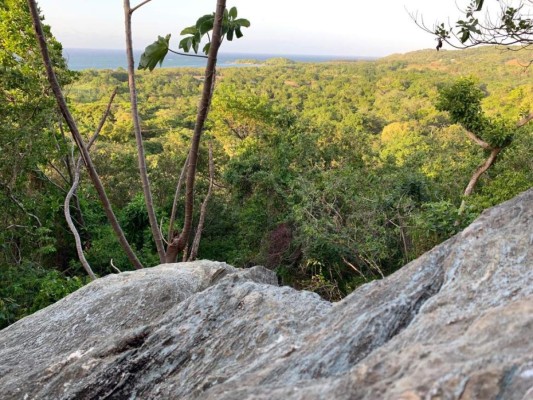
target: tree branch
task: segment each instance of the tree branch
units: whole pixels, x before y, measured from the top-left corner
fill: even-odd
[[[97,278],[92,269],[90,265],[85,257],[83,250],[82,243],[80,236],[72,220],[70,210],[70,202],[72,197],[76,191],[78,187],[80,178],[80,172],[82,161],[81,156],[78,160],[74,173],[74,180],[72,186],[67,194],[65,198],[64,205],[64,212],[65,218],[70,229],[75,239],[76,250],[80,261],[85,270],[92,280],[96,280]]]
[[[131,110],[137,146],[137,156],[140,175],[144,197],[153,238],[155,242],[161,264],[165,262],[165,251],[162,238],[154,208],[152,194],[147,170],[145,153],[144,148],[137,101],[137,94],[133,53],[131,18],[132,11],[129,0],[124,0],[125,29],[127,58],[128,62],[128,76],[130,96]],[[147,3],[143,2],[141,5]]]
[[[130,9],[129,12],[130,15],[138,9],[150,2],[153,0],[146,0],[136,6]]]
[[[474,173],[466,188],[464,192],[464,196],[469,196],[471,195],[476,184],[482,174],[486,172],[495,161],[497,156],[502,149],[497,147],[492,149],[490,154],[486,161],[481,165],[477,169]]]
[[[100,120],[98,125],[95,130],[92,137],[89,140],[87,144],[87,149],[90,150],[90,149],[101,132],[106,121],[110,113],[112,104],[117,93],[118,87],[115,87],[111,95],[105,110]]]
[[[185,56],[192,57],[203,58],[207,59],[209,57],[207,56],[195,54],[184,53],[176,51],[173,50],[169,48],[168,51],[175,54]]]
[[[65,198],[64,205],[64,212],[67,223],[75,239],[76,249],[80,262],[92,280],[98,279],[97,278],[93,271],[84,254],[81,238],[75,225],[72,220],[70,210],[70,202],[73,196],[75,196],[79,185],[82,160],[81,155],[77,161],[74,171],[74,177],[72,185]],[[111,95],[110,99],[97,127],[87,146],[89,149],[98,137],[105,123],[110,112],[111,106],[117,91],[116,87]],[[71,157],[73,160],[74,156],[73,151],[71,151]],[[80,214],[81,216],[81,209],[78,209]]]
[[[494,148],[490,144],[484,141],[476,135],[473,133],[467,130],[466,129],[466,133],[469,138],[477,144],[483,148],[487,150],[491,150]]]
[[[207,208],[208,203],[211,196],[213,187],[214,179],[214,172],[215,168],[213,154],[213,144],[211,139],[209,145],[209,184],[208,191],[204,200],[201,206],[199,220],[195,236],[192,244],[188,261],[192,261],[196,260],[204,226]]]
[[[80,150],[81,156],[85,164],[90,177],[97,192],[106,214],[121,245],[133,266],[138,269],[143,268],[128,242],[113,211],[111,205],[101,181],[83,140],[76,123],[73,118],[67,105],[55,73],[53,69],[43,29],[41,23],[39,11],[35,0],[27,0],[31,15],[36,36],[38,41],[48,80],[62,114],[77,146]]]
[[[35,219],[40,227],[42,227],[42,224],[39,218],[35,215],[27,211],[23,204],[12,194],[11,188],[7,185],[0,181],[0,187],[3,187],[8,197],[26,214],[31,217]]]
[[[182,185],[185,178],[186,173],[188,165],[189,155],[188,154],[182,168],[176,187],[172,208],[169,224],[168,235],[168,242],[169,244],[174,236],[174,226],[177,210],[177,205]]]
[[[531,121],[532,119],[533,121],[533,112],[530,113],[530,114],[524,117],[520,120],[518,121],[517,126],[517,127],[521,127],[525,125]]]

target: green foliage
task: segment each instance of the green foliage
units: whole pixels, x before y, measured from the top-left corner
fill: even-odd
[[[207,56],[211,43],[211,39],[208,33],[213,30],[215,13],[204,15],[197,20],[196,24],[185,28],[179,34],[184,37],[179,41],[179,48],[188,54],[191,50],[198,54],[201,43],[206,34],[209,39],[202,49],[202,52]],[[161,65],[169,50],[169,43],[171,35],[169,34],[164,37],[158,36],[158,40],[147,47],[141,56],[138,68],[139,70],[146,69],[153,70],[158,63]],[[230,10],[225,9],[223,17],[221,36],[231,42],[234,37],[239,38],[243,37],[242,28],[250,28],[250,23],[247,19],[241,18],[237,18],[238,12],[236,7],[232,7]]]
[[[449,112],[452,123],[460,123],[467,129],[475,132],[484,129],[485,122],[481,106],[481,100],[486,96],[477,83],[474,78],[461,78],[452,85],[446,86],[440,90],[436,106],[438,110]]]
[[[62,163],[67,150],[67,146],[57,128],[57,116],[54,100],[48,87],[44,67],[40,58],[40,52],[33,32],[31,19],[26,2],[15,0],[0,1],[0,201],[2,212],[0,216],[0,264],[20,263],[22,258],[33,262],[44,262],[57,252],[68,253],[72,245],[63,245],[59,239],[65,225],[59,209],[63,195],[53,183],[58,175],[50,166]],[[62,56],[62,48],[52,35],[49,27],[44,26],[45,35],[50,47],[50,53],[53,65],[62,84],[68,84],[76,77],[69,71]]]
[[[326,298],[339,299],[360,285],[390,273],[454,234],[485,208],[508,199],[532,186],[533,176],[531,127],[510,130],[513,121],[533,105],[531,71],[523,73],[521,52],[501,52],[489,47],[457,53],[426,51],[393,56],[372,62],[352,62],[307,64],[275,59],[256,67],[220,68],[206,133],[214,141],[216,170],[214,191],[209,206],[199,257],[226,261],[240,267],[262,264],[277,271],[283,284],[316,291]],[[2,215],[0,250],[3,265],[30,262],[80,276],[83,272],[61,218],[62,193],[32,171],[37,165],[57,183],[63,183],[46,161],[62,166],[55,144],[64,140],[51,127],[48,107],[34,123],[26,126],[36,128],[30,140],[44,139],[34,151],[14,124],[6,125],[6,142],[22,147],[6,147],[9,156],[0,177],[7,182],[14,165],[25,168],[12,192],[0,191],[9,205]],[[124,71],[91,71],[84,71],[68,92],[83,131],[93,131],[109,93],[118,85],[119,89],[108,123],[91,153],[125,230],[145,266],[158,263],[141,197]],[[166,227],[176,185],[187,151],[202,82],[200,69],[180,68],[138,72],[139,107],[147,153],[147,161],[158,217]],[[115,272],[110,261],[123,271],[130,268],[98,203],[96,195],[84,175],[79,197],[87,229],[83,234],[87,258],[99,276]],[[463,121],[479,127],[484,139],[495,144],[512,132],[512,146],[507,146],[498,157],[498,162],[486,173],[461,220],[456,223],[462,193],[473,171],[485,158],[484,151],[465,139]],[[204,198],[208,184],[206,143],[201,144],[197,181],[197,206]],[[43,229],[9,197],[10,193],[42,221]],[[1,294],[4,307],[23,302]],[[467,79],[455,88],[456,80],[465,74],[478,77]],[[31,154],[27,164],[14,154]],[[30,228],[6,228],[15,222]],[[45,135],[37,127],[47,126]],[[438,97],[443,106],[434,107]],[[178,211],[178,225],[184,216]]]
[[[471,0],[469,5],[464,10],[464,18],[456,21],[456,31],[451,27],[445,27],[444,23],[437,24],[434,33],[439,39],[449,41],[453,35],[456,37],[461,45],[474,46],[484,44],[503,45],[507,46],[520,45],[526,48],[532,43],[531,32],[533,25],[533,21],[531,18],[531,10],[527,4],[529,2],[521,2],[514,8],[511,2],[501,2],[499,14],[494,15],[494,12],[487,12],[485,20],[481,21],[476,17],[477,13],[483,10],[484,0]]]
[[[2,281],[0,288],[0,330],[12,323],[57,301],[80,288],[89,281],[87,278],[73,277],[69,277],[56,270],[46,270],[38,266],[30,264],[15,266],[0,266],[0,281]]]
[[[149,69],[151,71],[155,68],[158,62],[161,66],[167,54],[169,49],[169,43],[171,35],[169,34],[164,37],[158,36],[157,41],[147,47],[141,56],[138,67],[139,70],[145,69]]]
[[[200,44],[204,36],[213,30],[215,13],[211,13],[203,16],[199,18],[195,25],[186,28],[181,31],[180,35],[185,36],[179,43],[179,48],[188,53],[191,49],[196,53],[198,53]],[[240,38],[243,36],[242,29],[250,27],[250,23],[247,19],[237,18],[238,12],[236,7],[232,7],[229,11],[225,9],[223,17],[222,28],[221,34],[223,39],[225,37],[228,41],[232,41],[234,37]],[[210,47],[210,41],[202,48],[202,52],[207,55]]]
[[[520,179],[507,191],[496,173],[490,175],[460,225],[455,225],[457,208],[471,172],[482,160],[483,154],[475,153],[458,125],[450,125],[451,115],[434,107],[439,87],[447,88],[463,73],[478,74],[485,85],[476,92],[468,85],[454,101],[460,106],[465,95],[474,94],[469,105],[460,112],[469,113],[477,103],[480,116],[473,111],[473,118],[497,119],[502,103],[509,121],[532,101],[527,77],[508,73],[515,68],[508,63],[514,56],[487,48],[455,54],[422,52],[392,57],[372,63],[304,64],[268,61],[260,68],[221,69],[207,131],[215,140],[217,175],[214,195],[210,204],[199,257],[222,259],[238,266],[262,264],[276,269],[285,283],[301,288],[311,288],[333,298],[346,294],[362,283],[389,273],[449,237],[482,209],[491,195],[479,196],[498,182],[498,199],[508,198],[525,187],[529,175],[518,172],[527,166],[528,136],[520,132],[521,145],[503,153],[502,169],[512,170]],[[195,78],[200,72],[190,69],[165,70],[139,74],[139,92],[146,102],[140,101],[145,134],[150,135],[149,168],[162,217],[168,215],[174,187],[186,154],[200,82]],[[133,239],[148,264],[155,262],[142,202],[136,195],[140,189],[134,169],[135,158],[126,136],[128,129],[117,123],[129,112],[124,95],[120,94],[113,115],[115,123],[95,153],[99,169],[109,184],[113,201],[126,211],[121,217],[128,226],[127,235]],[[121,269],[127,265],[108,231],[101,228],[94,235],[88,255],[101,274],[112,272],[109,265],[110,257]],[[107,72],[86,72],[72,90],[76,100],[82,99],[89,115],[91,103],[84,94],[98,86],[97,99],[120,82]],[[283,224],[289,227],[291,237],[289,247],[276,248],[272,235]],[[200,152],[199,202],[206,187],[206,154],[204,149]],[[276,250],[283,253],[274,262],[271,256]],[[343,258],[363,273],[357,274]]]
[[[452,122],[461,124],[466,129],[470,131],[494,147],[504,147],[510,144],[516,131],[516,123],[511,121],[507,118],[498,117],[494,118],[488,118],[483,111],[481,105],[481,101],[484,96],[483,92],[472,78],[461,78],[452,85],[442,88],[439,93],[437,104],[437,108],[443,111],[447,111],[450,115]]]
[[[144,197],[140,194],[138,194],[122,209],[121,214],[120,222],[123,229],[131,244],[135,246],[139,251],[143,248],[146,242],[150,244],[150,235],[147,229],[149,223],[148,216],[145,205]]]

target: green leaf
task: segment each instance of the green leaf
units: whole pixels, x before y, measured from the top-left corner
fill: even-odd
[[[195,34],[197,30],[196,26],[189,26],[191,27],[184,28],[180,33],[180,35],[193,35]]]
[[[199,28],[198,27],[200,33],[202,36],[206,33],[213,29],[214,19],[215,18],[211,18],[204,21],[203,21]]]
[[[237,38],[241,38],[243,35],[242,31],[241,31],[240,27],[236,27],[235,29],[235,33]]]
[[[237,16],[237,9],[236,7],[232,7],[229,12],[229,16],[231,19],[235,19]]]
[[[196,28],[199,29],[200,29],[201,25],[205,23],[205,22],[209,20],[214,21],[214,14],[206,14],[198,19],[196,23]]]
[[[209,52],[211,42],[210,44],[210,42],[206,44],[203,49],[204,54],[206,54],[206,56]]]
[[[201,40],[202,35],[201,35],[199,31],[197,31],[193,36],[193,42],[200,42]]]
[[[226,23],[222,25],[221,32],[222,37],[228,32],[229,28],[229,24]]]
[[[234,30],[233,28],[229,28],[227,33],[226,36],[228,41],[232,41],[233,40]]]
[[[189,36],[189,37],[184,38],[180,41],[179,46],[179,48],[184,50],[184,52],[189,52],[190,49],[192,44],[192,37]]]
[[[169,46],[169,42],[171,35],[169,34],[164,37],[158,36],[158,40],[152,44],[146,47],[144,52],[141,57],[138,67],[140,70],[144,69],[148,69],[151,71],[155,68],[158,63],[161,65],[168,52]]]
[[[250,27],[250,23],[249,20],[242,18],[238,19],[237,18],[234,22],[235,24],[240,26],[242,27],[246,27],[246,28]]]
[[[476,0],[476,11],[480,11],[481,10],[483,6],[484,0]]]

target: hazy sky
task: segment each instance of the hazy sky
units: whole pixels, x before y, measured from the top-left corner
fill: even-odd
[[[398,52],[403,52],[436,46],[433,38],[416,27],[405,10],[422,13],[426,21],[431,25],[436,21],[457,17],[456,3],[464,6],[469,0],[321,0],[227,0],[228,7],[237,6],[239,15],[251,21],[251,28],[245,29],[243,38],[224,45],[223,52],[362,56],[381,56]],[[55,36],[68,48],[123,48],[124,44],[122,0],[38,0],[39,5]],[[173,34],[173,47],[177,48],[179,30],[195,23],[198,17],[214,10],[215,0],[154,0],[135,12],[133,22],[135,48],[142,49],[155,40],[158,35]],[[142,1],[132,1],[132,7]]]

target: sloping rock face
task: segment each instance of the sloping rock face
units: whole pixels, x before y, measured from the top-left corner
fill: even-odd
[[[277,286],[275,274],[259,266],[241,271],[225,264],[207,261],[168,265],[101,278],[55,304],[0,331],[0,398],[5,399],[360,399],[510,399],[533,400],[533,189],[510,201],[489,210],[462,232],[386,279],[366,284],[342,301],[334,304],[321,300],[317,295]]]

